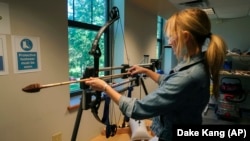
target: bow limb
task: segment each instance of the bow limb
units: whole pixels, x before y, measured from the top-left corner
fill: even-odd
[[[109,26],[113,24],[114,22],[120,18],[119,13],[119,11],[117,7],[113,7],[110,13],[111,20],[109,21],[102,27],[101,28],[98,32],[92,44],[92,47],[89,53],[94,56],[96,55],[100,57],[101,55],[101,53],[99,49],[98,51],[99,46],[98,48],[99,41],[101,37],[101,36]]]

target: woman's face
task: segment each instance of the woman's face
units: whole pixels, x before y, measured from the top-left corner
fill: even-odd
[[[168,45],[172,46],[172,48],[174,52],[175,55],[176,53],[176,37],[170,36],[168,38]]]

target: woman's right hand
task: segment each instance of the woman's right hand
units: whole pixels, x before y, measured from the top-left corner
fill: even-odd
[[[132,75],[140,73],[146,73],[147,69],[143,67],[137,66],[139,65],[136,65],[132,66],[132,67],[128,69],[128,72]]]

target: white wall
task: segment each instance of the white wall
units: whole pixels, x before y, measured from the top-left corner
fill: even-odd
[[[156,28],[157,22],[157,15],[152,13],[150,13],[142,9],[131,4],[128,0],[126,4],[125,23],[125,33],[126,37],[128,54],[131,61],[130,63],[133,64],[138,64],[143,59],[143,55],[145,54],[149,55],[149,58],[156,58],[156,40],[157,26]]]
[[[151,13],[134,5],[130,1],[126,1],[125,19],[125,38],[127,49],[129,61],[130,65],[139,64],[142,60],[144,56],[142,55],[149,55],[149,61],[151,58],[155,59],[156,57],[156,44],[157,38],[156,40],[157,26],[157,16],[155,13]],[[149,93],[151,91],[158,85],[150,79],[146,79],[145,84]],[[134,95],[138,95],[134,97],[136,97],[140,98],[140,94],[139,89],[135,89]],[[126,60],[125,56],[123,60]],[[143,91],[141,95],[144,95]]]
[[[229,48],[230,49],[237,48],[242,50],[243,51],[250,48],[250,40],[249,36],[250,30],[249,26],[250,24],[250,16],[247,17],[235,19],[215,20],[212,21],[212,33],[218,34],[224,38]]]
[[[140,61],[143,59],[144,55],[149,55],[149,58],[156,58],[156,45],[157,15],[139,7],[134,5],[131,1],[127,0],[123,2],[121,1],[114,1],[114,5],[118,6],[120,10],[124,9],[124,13],[120,12],[121,16],[122,29],[120,29],[120,25],[118,25],[118,29],[114,29],[114,36],[115,44],[114,48],[115,52],[114,57],[115,58],[114,63],[116,66],[120,66],[122,64],[126,64],[133,65],[141,63]],[[156,83],[149,79],[146,79],[145,82],[148,92],[152,91],[156,87]],[[133,92],[134,97],[140,98],[140,87],[136,87]],[[143,96],[145,95],[142,90],[141,95]],[[124,35],[120,35],[123,33],[121,30],[124,31]]]
[[[0,2],[5,2],[9,4],[10,19],[11,25],[11,34],[6,36],[7,38],[7,47],[9,67],[9,75],[0,76],[0,111],[1,115],[0,126],[0,141],[50,141],[53,133],[62,132],[62,139],[66,141],[70,140],[73,129],[77,111],[70,113],[66,110],[69,105],[69,91],[68,86],[55,87],[42,90],[38,93],[26,93],[22,91],[22,88],[28,85],[36,82],[44,84],[66,81],[68,80],[68,54],[67,31],[67,1],[55,0],[52,1],[48,0],[0,0]],[[11,37],[13,35],[40,37],[41,71],[38,72],[15,74],[13,70],[13,64],[11,44]],[[88,140],[97,135],[103,126],[94,119],[90,111],[84,111],[78,135],[78,140]]]

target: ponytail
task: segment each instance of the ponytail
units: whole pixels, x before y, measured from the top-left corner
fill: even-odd
[[[211,34],[210,38],[211,38],[209,46],[207,50],[206,55],[205,57],[209,72],[212,80],[213,88],[212,92],[215,98],[217,99],[219,96],[219,81],[220,71],[225,59],[226,51],[227,47],[224,41],[221,37],[217,35]]]

